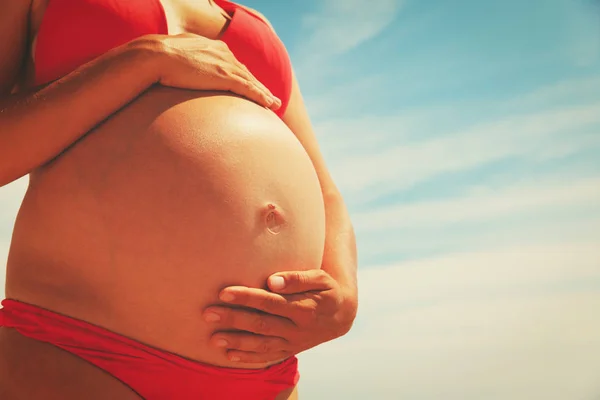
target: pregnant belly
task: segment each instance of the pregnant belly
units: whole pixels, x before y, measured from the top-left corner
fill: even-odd
[[[308,156],[291,131],[272,113],[250,102],[233,96],[157,88],[148,92],[87,135],[50,164],[31,175],[30,184],[17,219],[9,256],[6,296],[39,305],[101,326],[151,345],[201,361],[227,366],[220,350],[208,347],[207,340],[214,329],[202,321],[201,312],[206,305],[216,303],[219,290],[228,284],[264,287],[267,276],[276,271],[319,268],[323,252],[325,224],[323,201],[316,173]]]

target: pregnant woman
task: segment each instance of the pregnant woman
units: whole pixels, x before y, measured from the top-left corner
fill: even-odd
[[[0,315],[0,399],[291,399],[296,397],[297,361],[294,354],[347,332],[356,314],[355,249],[353,232],[343,202],[324,165],[286,51],[267,21],[257,13],[228,1],[193,0],[14,0],[0,3],[0,90],[4,91],[0,112],[0,183],[4,185],[28,173],[31,179],[14,227],[7,269],[6,296]]]

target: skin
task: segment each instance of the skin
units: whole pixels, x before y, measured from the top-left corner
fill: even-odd
[[[280,360],[282,353],[293,354],[345,333],[350,327],[356,311],[355,248],[351,225],[341,198],[326,169],[315,138],[295,80],[294,94],[282,121],[291,129],[307,152],[316,170],[323,195],[327,222],[326,243],[321,272],[292,272],[283,274],[286,284],[286,289],[277,289],[271,285],[271,289],[281,295],[244,287],[227,288],[221,293],[235,292],[236,302],[271,313],[256,325],[256,313],[244,314],[248,318],[242,319],[240,313],[226,307],[211,310],[226,313],[216,325],[216,331],[234,326],[250,331],[248,323],[265,328],[258,336],[241,335],[228,338],[232,345],[223,357],[229,356],[229,362],[237,355],[241,362],[270,362]],[[45,97],[54,101],[39,102],[41,96],[30,98],[26,106],[14,106],[17,102],[13,99],[12,113],[0,120],[0,127],[6,131],[35,132],[35,129],[27,129],[30,122],[18,122],[20,130],[15,128],[20,115],[30,115],[29,121],[43,122],[54,142],[29,152],[20,165],[11,157],[14,162],[2,170],[4,182],[14,179],[54,156],[88,130],[97,121],[109,115],[147,87],[156,77],[139,77],[139,70],[133,67],[147,54],[143,51],[123,54],[117,52],[98,61],[83,74],[65,80],[59,85],[47,88]],[[9,63],[2,65],[1,80],[5,91],[21,78],[17,76],[20,69]],[[60,358],[62,364],[71,365],[74,371],[79,369],[80,360],[66,353],[50,354],[50,350],[41,346],[37,354]],[[68,104],[71,110],[79,108],[81,113],[68,112],[80,118],[71,118],[69,127],[60,126],[56,117],[61,108],[53,104]],[[23,35],[16,35],[6,48],[13,60],[23,59]],[[11,6],[9,10],[15,23],[10,27],[18,32],[24,30],[25,22],[20,27],[18,22],[28,15],[25,7]],[[29,344],[3,332],[3,344],[17,351],[25,351]],[[100,76],[109,62],[112,70],[121,68],[122,73],[109,76],[104,73],[102,84],[91,85],[89,77]],[[72,99],[73,88],[83,86],[79,79],[86,82],[87,103],[82,103],[82,98]],[[33,138],[19,136],[14,142],[25,147]],[[10,358],[3,361],[3,368],[10,369],[14,364]],[[97,382],[105,382],[108,390],[111,386],[104,374]],[[177,82],[159,78],[164,83],[178,86]],[[43,376],[43,371],[36,371],[32,376]],[[25,88],[17,96],[27,97]],[[270,345],[265,347],[261,341],[269,341]],[[91,108],[96,115],[90,116]],[[276,344],[273,339],[282,339]],[[236,353],[234,349],[246,351]],[[79,104],[88,104],[85,108]]]

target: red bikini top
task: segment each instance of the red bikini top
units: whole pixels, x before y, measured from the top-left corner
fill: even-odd
[[[114,48],[146,34],[167,34],[167,23],[164,10],[159,0],[50,0],[46,10],[38,33],[34,56],[35,60],[35,84],[43,84],[62,77],[83,64]],[[281,99],[282,105],[276,113],[281,117],[285,111],[289,102],[292,83],[292,73],[290,59],[282,42],[267,24],[259,17],[236,4],[225,0],[214,0],[233,18],[220,39],[227,44],[234,55],[275,95]]]

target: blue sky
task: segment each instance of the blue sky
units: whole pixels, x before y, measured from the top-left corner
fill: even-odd
[[[301,394],[305,399],[516,400],[594,400],[600,397],[600,93],[600,2],[591,0],[473,1],[411,0],[340,0],[298,1],[244,0],[269,18],[290,52],[314,125],[331,170],[349,205],[359,240],[361,303],[356,326],[348,336],[301,355]],[[5,257],[12,222],[26,183],[22,179],[0,190],[0,257]]]

